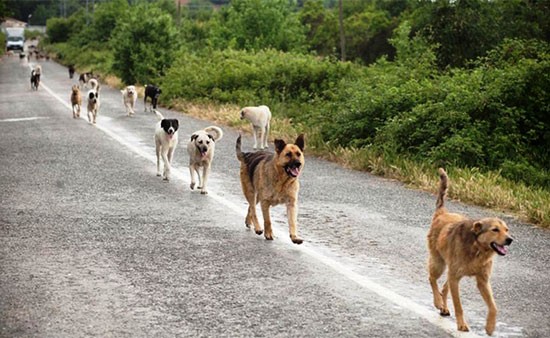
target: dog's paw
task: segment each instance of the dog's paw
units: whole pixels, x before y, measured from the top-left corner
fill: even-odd
[[[266,240],[273,240],[273,235],[271,234],[265,233],[265,234],[264,236]]]
[[[202,191],[200,192],[203,196],[204,195],[208,194],[208,191],[204,190],[200,190]]]
[[[263,234],[263,230],[255,230],[255,233],[258,235],[262,235]]]
[[[467,332],[469,331],[469,328],[467,324],[466,323],[458,324],[457,322],[457,327],[458,331]]]
[[[169,177],[165,177],[167,176],[163,177],[163,181],[168,182],[169,182],[170,178],[169,180]]]
[[[303,242],[304,241],[300,238],[296,236],[292,236],[291,234],[290,238],[291,236],[291,241],[295,244],[302,244]]]
[[[448,309],[440,309],[440,315],[443,316],[450,316],[450,313]]]
[[[193,190],[194,190],[195,184],[193,181],[191,184],[190,182],[190,189]]]

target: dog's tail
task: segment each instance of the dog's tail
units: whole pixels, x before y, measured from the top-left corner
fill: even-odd
[[[448,188],[448,178],[447,174],[443,168],[439,168],[438,173],[439,171],[440,181],[438,196],[436,204],[436,210],[440,209],[444,207],[444,203]]]
[[[154,111],[159,121],[163,120],[164,118],[164,117],[159,111],[155,110]]]
[[[245,157],[243,151],[242,153],[241,144],[241,136],[240,133],[236,141],[236,155],[239,161],[244,163]]]
[[[214,141],[218,141],[219,140],[223,137],[223,133],[222,129],[216,126],[210,126],[203,129],[205,130],[207,134],[211,135],[214,139]]]

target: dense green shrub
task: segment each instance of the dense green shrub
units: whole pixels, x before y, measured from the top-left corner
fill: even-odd
[[[273,50],[265,50],[255,53],[234,50],[212,51],[208,53],[194,53],[183,48],[178,54],[173,65],[164,78],[162,83],[165,90],[165,96],[169,98],[203,99],[214,100],[220,102],[231,102],[244,105],[276,102],[305,101],[327,96],[343,77],[350,73],[353,65],[340,63],[327,59],[323,59],[308,55],[281,52]]]
[[[146,4],[141,4],[131,8],[127,15],[119,19],[115,30],[110,41],[114,57],[113,70],[125,83],[130,84],[140,83],[145,84],[158,81],[170,67],[174,57],[174,52],[178,47],[177,32],[171,16],[157,7]]]

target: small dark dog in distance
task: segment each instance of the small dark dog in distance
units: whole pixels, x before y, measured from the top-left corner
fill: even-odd
[[[144,102],[145,113],[147,110],[147,98],[151,98],[151,106],[150,111],[153,112],[157,107],[158,102],[158,98],[162,92],[160,88],[154,85],[145,85]]]
[[[73,79],[75,71],[74,64],[73,66],[72,64],[68,66],[69,78],[72,79]]]
[[[31,76],[30,80],[31,84],[31,90],[38,90],[39,84],[40,86],[41,67],[40,65],[36,65],[32,70],[31,72]]]

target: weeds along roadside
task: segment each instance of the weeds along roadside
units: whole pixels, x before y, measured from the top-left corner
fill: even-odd
[[[449,197],[462,202],[492,209],[501,212],[510,213],[523,221],[535,224],[546,228],[550,227],[550,192],[539,188],[528,187],[521,183],[512,182],[504,178],[497,172],[482,172],[477,169],[455,168],[446,168],[451,179]],[[351,169],[369,172],[373,174],[405,183],[408,187],[430,192],[436,194],[439,180],[436,169],[432,164],[415,162],[398,156],[382,155],[366,148],[350,148],[334,147],[325,143],[315,130],[301,128],[297,130],[289,119],[279,119],[275,117],[272,126],[270,138],[294,139],[301,132],[306,132],[307,142],[307,153],[331,161]],[[194,117],[211,121],[247,132],[251,132],[247,122],[240,121],[238,113],[240,107],[233,105],[220,105],[212,103],[193,103],[175,99],[169,106]]]
[[[271,139],[278,137],[292,140],[300,132],[305,132],[308,140],[308,153],[340,164],[344,167],[373,173],[373,174],[404,182],[408,187],[436,193],[438,178],[433,164],[409,160],[401,156],[382,154],[368,148],[341,147],[325,143],[317,131],[306,126],[294,124],[290,119],[274,117],[271,133]],[[450,198],[466,203],[472,204],[515,215],[520,219],[544,227],[550,227],[550,191],[534,187],[528,187],[521,183],[513,182],[504,178],[497,172],[487,172],[476,169],[446,168],[452,181],[449,193]],[[238,114],[239,107],[235,105],[206,102],[191,102],[180,99],[174,99],[169,102],[169,107],[195,117],[212,121],[227,126],[250,132],[247,124],[240,120]],[[111,60],[108,54],[98,51],[92,64],[89,59],[81,61],[88,66],[76,65],[79,72],[92,70],[101,76],[102,82],[116,88],[123,88],[122,80],[109,73]],[[138,93],[143,97],[143,87],[138,86]]]

